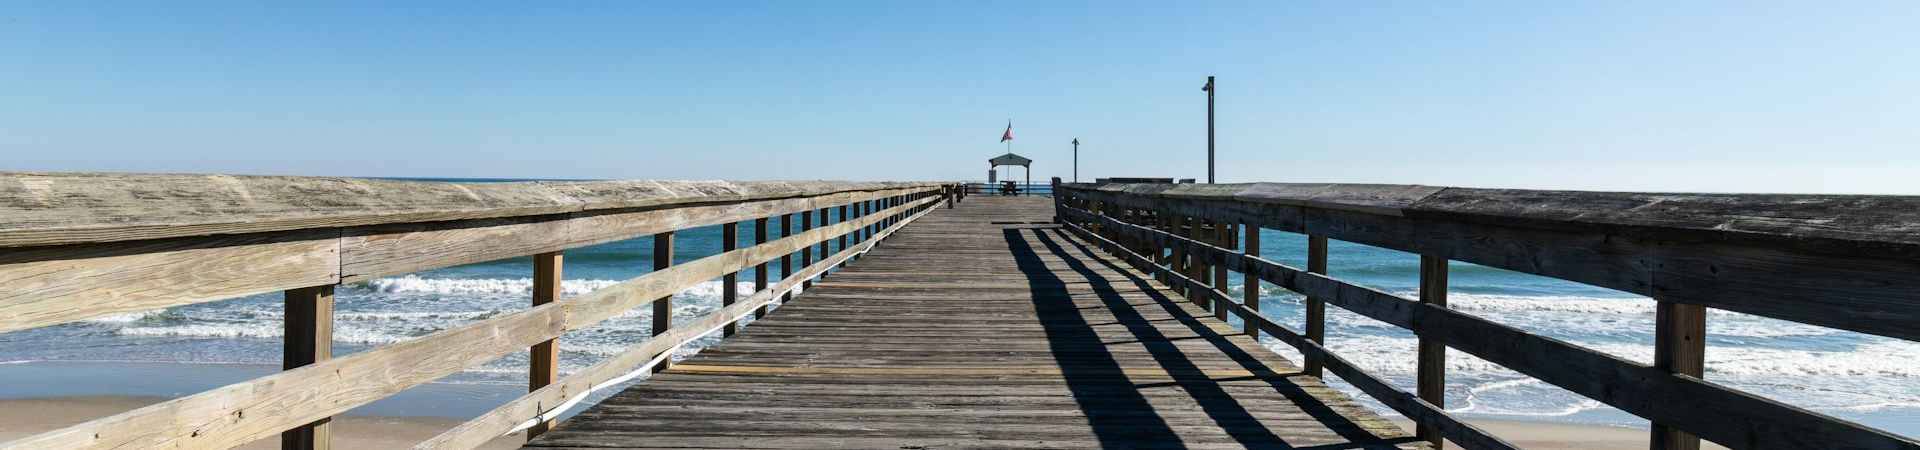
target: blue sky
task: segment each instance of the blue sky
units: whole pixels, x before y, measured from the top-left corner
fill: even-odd
[[[1920,194],[1920,25],[1920,3],[1912,2],[931,2],[212,2],[23,2],[0,2],[0,170],[171,172],[430,177],[939,180],[981,179],[1007,119],[1015,121],[1014,152],[1037,159],[1034,178],[1070,175],[1070,139],[1082,140],[1081,176],[1204,176],[1204,78],[1218,75],[1220,181],[1365,182],[1601,190],[1816,192]]]

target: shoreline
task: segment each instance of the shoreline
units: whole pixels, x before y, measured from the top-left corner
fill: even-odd
[[[78,396],[0,399],[0,444],[168,400],[164,397],[113,395],[109,396]],[[462,420],[432,417],[401,417],[358,415],[349,414],[334,417],[332,439],[336,448],[355,449],[407,449],[459,424]],[[494,439],[477,448],[490,450],[518,448],[526,440],[522,432]],[[271,437],[233,448],[248,450],[271,450],[280,448],[279,438]]]
[[[26,437],[168,400],[164,397],[144,396],[63,396],[56,397],[0,399],[0,443]],[[1648,440],[1647,430],[1621,427],[1497,419],[1467,419],[1470,423],[1523,447],[1534,450],[1609,450],[1644,449]],[[401,417],[346,414],[335,418],[333,440],[338,448],[367,449],[407,449],[458,424],[463,420],[437,417]],[[497,438],[480,447],[489,450],[518,448],[524,441],[524,434],[517,433]],[[278,448],[278,439],[269,438],[235,448],[269,450]],[[1397,418],[1393,422],[1411,431],[1411,422]],[[1707,442],[1702,449],[1725,449]]]

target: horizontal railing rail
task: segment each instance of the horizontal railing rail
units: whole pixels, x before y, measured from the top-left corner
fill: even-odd
[[[1920,277],[1901,277],[1920,264],[1898,247],[1911,245],[1913,237],[1902,232],[1913,210],[1883,211],[1879,209],[1920,202],[1908,197],[1560,193],[1371,185],[1119,185],[1062,184],[1055,192],[1059,215],[1071,231],[1149,272],[1223,318],[1234,313],[1254,332],[1265,332],[1302,351],[1312,375],[1323,367],[1420,424],[1422,437],[1437,443],[1443,437],[1473,450],[1514,448],[1441,409],[1442,348],[1454,348],[1654,422],[1654,449],[1698,448],[1697,436],[1737,449],[1920,448],[1914,440],[1702,380],[1705,307],[1720,307],[1752,314],[1913,340],[1920,305],[1886,301],[1920,290]],[[1659,303],[1655,365],[1642,364],[1445,308],[1445,263],[1449,258],[1651,295]],[[1408,393],[1339,358],[1324,347],[1324,302],[1411,331],[1421,339],[1417,393]],[[1406,298],[1325,276],[1326,237],[1422,254],[1421,299]],[[1257,282],[1268,282],[1307,296],[1307,332],[1294,331],[1258,312]],[[1310,236],[1308,271],[1258,258],[1258,231],[1266,227]],[[1751,290],[1749,283],[1799,288],[1774,298],[1733,295],[1715,298],[1713,292]],[[1224,293],[1228,270],[1245,274],[1247,298],[1238,303]],[[1665,276],[1705,270],[1715,278]],[[1234,249],[1244,231],[1248,250]]]
[[[604,182],[467,184],[280,177],[175,176],[66,174],[0,174],[0,210],[11,208],[0,222],[0,331],[39,327],[113,314],[287,290],[288,370],[3,444],[0,449],[182,448],[224,449],[280,434],[288,448],[325,448],[327,417],[517,351],[533,348],[531,392],[419,446],[440,449],[469,449],[517,429],[540,431],[588,390],[613,384],[665,362],[674,347],[715,331],[732,332],[739,322],[875,245],[880,239],[942,202],[959,200],[959,186],[927,183],[764,182]],[[536,255],[534,307],[338,358],[330,357],[332,284],[354,280],[524,255]],[[574,298],[558,299],[560,253],[568,248],[654,235],[657,270]],[[562,379],[552,363],[560,336],[644,305],[654,306],[654,337]],[[699,283],[753,269],[757,290],[741,300],[728,283],[721,310],[675,328],[671,323],[670,295]],[[736,237],[740,221],[755,221],[756,244],[740,249],[730,235],[720,253],[678,265],[671,260],[673,231],[719,224]],[[146,218],[126,212],[139,209],[206,211],[200,216]],[[71,210],[119,202],[94,219]],[[770,284],[767,264],[778,258],[787,272]],[[769,219],[778,217],[782,236],[769,237]],[[153,182],[146,189],[120,177]],[[318,213],[291,205],[317,203]]]
[[[1053,191],[1053,185],[1045,183],[1014,183],[1011,192],[1007,189],[1005,183],[984,183],[974,182],[965,184],[968,194],[985,195],[1051,195]]]

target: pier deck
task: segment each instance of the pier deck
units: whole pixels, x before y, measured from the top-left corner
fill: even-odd
[[[1429,448],[1392,425],[1145,276],[1050,225],[1053,199],[1041,197],[975,197],[920,218],[869,253],[732,337],[583,412],[527,444],[527,448],[1191,448],[1408,449]]]

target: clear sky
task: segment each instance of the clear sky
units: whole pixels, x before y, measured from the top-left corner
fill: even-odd
[[[1034,179],[1070,175],[1070,139],[1082,141],[1080,176],[1204,176],[1205,76],[1219,76],[1219,181],[1365,182],[1601,190],[1819,192],[1920,194],[1920,2],[1620,1],[1526,1],[1497,2],[926,2],[918,1],[486,2],[0,2],[0,170],[171,172],[430,177],[935,180],[982,179],[1007,119],[1014,120],[1013,151],[1037,160]]]

